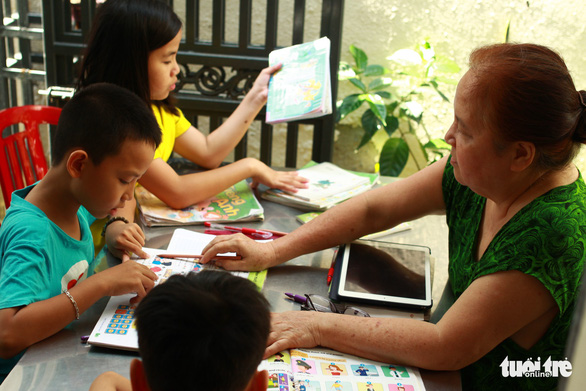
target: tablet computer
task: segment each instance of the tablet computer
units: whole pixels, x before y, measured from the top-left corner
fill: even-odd
[[[430,251],[428,247],[372,240],[359,240],[341,246],[336,256],[334,270],[329,295],[332,300],[390,306],[425,309],[432,307]]]

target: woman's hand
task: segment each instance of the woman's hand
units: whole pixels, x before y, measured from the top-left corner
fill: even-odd
[[[135,223],[127,223],[116,221],[109,225],[106,230],[106,245],[108,246],[108,250],[115,256],[124,262],[130,259],[130,253],[134,253],[141,258],[146,258],[150,257],[142,249],[145,243],[145,235],[141,228]]]
[[[217,266],[221,267],[227,270],[236,270],[259,271],[264,270],[276,264],[276,256],[271,242],[263,243],[259,243],[248,237],[242,234],[236,234],[232,235],[224,235],[218,236],[209,243],[202,251],[203,258],[199,262],[206,263],[213,260]],[[235,252],[243,258],[240,260],[215,259],[215,255],[228,252]]]
[[[277,171],[272,169],[260,161],[255,161],[254,174],[252,178],[253,181],[251,185],[255,189],[259,184],[263,184],[270,188],[274,188],[295,193],[298,189],[308,188],[308,180],[300,175],[295,171]]]
[[[271,313],[271,328],[264,357],[267,358],[278,352],[291,348],[308,348],[320,345],[320,338],[319,329],[317,325],[319,317],[326,315],[321,313],[313,311],[291,311],[280,313]]]

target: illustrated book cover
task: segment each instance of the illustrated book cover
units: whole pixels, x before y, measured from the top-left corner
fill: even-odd
[[[171,208],[142,186],[136,186],[135,193],[139,214],[142,223],[147,226],[173,226],[202,224],[207,221],[212,222],[226,222],[264,220],[264,210],[246,180],[242,180],[214,197],[181,210]]]
[[[379,178],[379,174],[375,173],[365,173],[345,170],[329,162],[319,163],[319,164],[312,161],[302,168],[298,170],[299,175],[309,179],[308,189],[300,189],[295,193],[290,193],[277,189],[269,189],[263,192],[261,196],[264,199],[291,206],[304,210],[313,211],[323,211],[337,204],[372,188],[377,182]]]
[[[330,74],[330,41],[327,36],[314,41],[272,51],[269,55],[269,65],[283,64],[281,69],[271,76],[266,109],[266,123],[270,124],[322,116],[332,113],[332,104]]]

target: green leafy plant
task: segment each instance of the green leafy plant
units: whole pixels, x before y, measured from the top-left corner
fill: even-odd
[[[368,107],[362,114],[361,122],[364,133],[357,149],[367,144],[379,130],[384,130],[388,137],[381,150],[379,159],[380,171],[382,175],[398,176],[404,169],[410,156],[412,156],[418,170],[448,153],[451,147],[442,139],[431,138],[423,122],[424,109],[422,103],[430,92],[437,93],[444,102],[450,101],[440,89],[440,84],[457,84],[453,76],[461,70],[453,60],[437,56],[429,41],[423,41],[416,50],[403,48],[387,58],[390,67],[368,63],[368,58],[365,52],[352,44],[349,48],[354,60],[354,66],[341,61],[338,76],[340,81],[347,81],[360,91],[346,96],[337,103],[337,122],[341,121],[366,103]],[[422,140],[418,135],[418,131],[425,134]]]

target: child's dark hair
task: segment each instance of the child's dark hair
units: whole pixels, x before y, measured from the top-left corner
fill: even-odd
[[[270,328],[270,315],[267,301],[250,281],[223,271],[203,271],[185,276],[175,275],[156,287],[141,301],[136,311],[136,321],[140,352],[149,386],[154,391],[171,390],[243,391],[256,371],[264,353]]]
[[[161,143],[161,130],[150,108],[133,93],[121,87],[108,83],[97,83],[75,94],[62,110],[52,144],[52,165],[58,165],[70,150],[76,147],[87,152],[89,157],[94,164],[99,165],[106,157],[117,155],[123,143],[127,139],[147,142],[155,148]]]
[[[182,23],[171,7],[163,1],[155,0],[110,0],[98,6],[91,29],[88,43],[84,56],[77,85],[78,90],[99,82],[109,82],[126,88],[135,93],[146,103],[151,104],[148,71],[148,60],[150,52],[163,46],[172,40],[178,33],[182,27]],[[169,98],[161,102],[152,102],[162,104],[176,114],[176,110]]]

